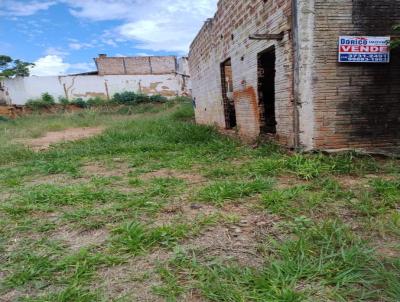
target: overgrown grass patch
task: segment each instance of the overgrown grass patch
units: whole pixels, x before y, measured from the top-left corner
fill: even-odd
[[[353,192],[344,190],[337,181],[329,178],[315,180],[306,184],[298,185],[282,189],[276,189],[262,194],[261,202],[265,208],[274,213],[284,216],[311,214],[312,216],[313,211],[325,212],[327,214],[335,210],[335,207],[340,206],[347,203],[355,196]],[[330,211],[325,210],[329,207]]]
[[[273,185],[274,181],[271,179],[264,179],[258,178],[253,180],[237,181],[218,181],[211,184],[201,189],[200,190],[195,197],[196,200],[213,203],[219,205],[220,205],[227,201],[233,201],[238,200],[242,198],[251,196],[271,189]]]
[[[174,259],[161,268],[159,272],[164,281],[164,285],[155,289],[158,294],[170,299],[176,299],[183,293],[190,290],[197,290],[210,301],[347,301],[351,300],[368,301],[379,299],[386,301],[394,301],[398,294],[398,283],[393,281],[398,277],[399,269],[398,262],[384,264],[375,256],[374,252],[359,239],[344,225],[336,221],[329,221],[321,225],[311,225],[306,228],[295,229],[296,239],[286,241],[282,244],[276,244],[272,256],[264,267],[258,269],[242,267],[234,263],[227,262],[222,259],[217,259],[208,263],[201,262],[191,255],[184,252],[179,252]]]
[[[35,115],[0,123],[0,301],[7,292],[23,295],[22,301],[103,301],[108,294],[96,289],[102,277],[98,270],[111,270],[114,265],[125,269],[126,262],[145,261],[154,253],[178,250],[176,257],[159,267],[158,273],[164,283],[153,291],[168,301],[178,300],[189,292],[206,301],[393,301],[399,296],[399,263],[395,257],[387,257],[398,245],[400,221],[399,214],[399,189],[400,161],[393,159],[384,160],[349,152],[337,155],[315,154],[291,154],[273,143],[262,143],[255,149],[218,133],[214,127],[193,124],[193,109],[190,103],[173,102],[169,103],[87,109],[77,113],[58,113],[54,115]],[[45,132],[88,126],[106,128],[102,134],[85,140],[58,144],[44,152],[32,152],[22,144],[25,139],[42,136]],[[207,236],[214,231],[216,237],[226,234],[233,246],[250,238],[256,238],[257,246],[245,251],[262,260],[259,266],[249,266],[235,261],[218,246]],[[190,253],[179,246],[202,239],[203,231],[219,258],[196,256],[203,247],[190,247]],[[77,250],[62,236],[78,236],[70,240],[85,240],[98,234],[103,235],[86,249]],[[148,279],[141,286],[150,286],[154,271],[144,271]],[[385,252],[379,254],[372,248],[378,246]],[[132,279],[132,290],[138,290],[136,281]],[[127,286],[116,280],[116,286]]]
[[[98,203],[104,203],[112,201],[123,201],[127,200],[127,196],[121,193],[88,185],[77,185],[60,187],[55,185],[36,185],[38,186],[31,187],[29,191],[23,191],[18,195],[12,198],[0,207],[10,214],[27,213],[31,211],[54,211],[57,207],[68,206],[73,206]]]

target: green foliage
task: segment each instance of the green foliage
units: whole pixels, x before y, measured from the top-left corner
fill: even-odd
[[[90,98],[86,101],[87,107],[92,108],[106,106],[108,102],[104,98],[98,97],[93,97],[95,98]]]
[[[161,95],[152,95],[151,97],[150,95],[149,101],[153,103],[164,103],[168,101],[169,100],[165,97]]]
[[[28,191],[21,192],[2,206],[3,209],[12,215],[17,215],[29,213],[30,211],[37,210],[49,211],[55,207],[64,206],[87,205],[98,203],[105,203],[110,200],[119,201],[123,201],[127,198],[124,194],[116,192],[112,190],[104,189],[87,185],[79,185],[62,187],[51,185],[39,185],[34,187],[33,187]]]
[[[124,225],[114,230],[115,236],[113,240],[113,245],[115,249],[131,253],[135,255],[141,254],[155,246],[170,247],[176,243],[178,239],[184,238],[188,234],[190,230],[189,226],[185,224],[173,225],[166,225],[154,228],[149,228],[137,222],[133,222]]]
[[[235,200],[249,196],[269,190],[272,188],[273,182],[268,179],[256,179],[251,181],[224,181],[216,182],[201,189],[198,194],[197,199],[202,201],[211,202],[217,204],[222,204],[228,200]]]
[[[59,97],[58,99],[58,103],[64,107],[68,106],[70,103],[69,99],[65,97]]]
[[[135,103],[136,101],[136,93],[134,92],[130,92],[126,91],[128,92],[116,93],[113,97],[113,102],[119,104],[131,105]]]
[[[187,102],[182,103],[178,110],[177,110],[172,114],[172,118],[176,119],[174,120],[187,121],[193,121],[194,119],[194,110],[193,105],[189,102],[185,101]]]
[[[75,98],[77,99],[73,99],[70,103],[70,104],[78,107],[83,109],[88,107],[88,105],[86,101],[81,98]]]
[[[133,103],[137,104],[146,103],[150,102],[150,97],[148,95],[141,93],[137,94],[136,93],[135,102]]]
[[[366,216],[372,217],[383,214],[398,207],[400,200],[400,180],[388,180],[376,179],[378,180],[371,181],[370,184],[372,188],[372,191],[366,190],[362,191],[357,198],[352,199],[350,203],[354,208],[362,214]]]
[[[196,256],[180,251],[173,260],[159,270],[160,275],[163,279],[164,286],[156,288],[157,293],[172,300],[179,298],[180,294],[187,291],[200,291],[202,296],[212,301],[317,301],[372,301],[377,300],[394,301],[399,292],[399,282],[394,280],[399,277],[399,261],[393,262],[386,266],[375,256],[373,250],[369,248],[346,227],[342,223],[335,221],[327,221],[319,226],[299,219],[293,230],[298,238],[289,240],[281,244],[275,242],[271,255],[266,258],[266,264],[260,268],[243,267],[228,261],[212,260],[205,263],[200,261]]]
[[[52,107],[56,104],[54,98],[48,93],[43,93],[40,99],[29,100],[26,104],[26,107],[30,109],[35,111],[44,109],[48,109]]]
[[[164,103],[168,101],[169,100],[165,97],[160,95],[156,95],[150,96],[140,93],[131,92],[129,91],[125,91],[127,92],[117,93],[113,96],[112,102],[117,104],[126,105],[132,105],[144,103]]]
[[[5,55],[0,55],[0,77],[7,77],[7,78],[15,76],[27,77],[30,73],[30,68],[34,66],[34,65],[35,64],[26,62],[19,60],[14,60],[10,57]]]
[[[10,119],[4,116],[0,116],[0,123],[5,122],[9,122],[10,120]]]
[[[158,277],[146,264],[139,275],[125,275],[113,281],[113,286],[122,287],[129,281],[133,290],[143,275],[152,280],[139,285],[147,287],[160,277],[164,283],[153,290],[168,301],[195,299],[214,301],[396,301],[400,292],[400,263],[397,258],[400,222],[399,207],[399,160],[380,160],[351,153],[337,155],[311,154],[289,154],[274,144],[263,144],[255,149],[218,133],[214,128],[191,123],[193,110],[190,100],[172,99],[165,103],[145,103],[126,106],[110,106],[103,110],[81,110],[77,112],[48,115],[29,115],[0,125],[0,271],[4,273],[0,282],[0,299],[10,292],[21,297],[20,301],[102,301],[111,299],[133,301],[137,298],[127,295],[123,298],[99,281],[106,273],[131,272],[128,266],[155,261],[155,256],[167,254],[173,248],[179,251],[173,260],[158,265]],[[41,152],[30,151],[20,142],[40,137],[47,132],[80,127],[102,127],[106,129],[102,134],[89,139],[52,145],[51,149]]]

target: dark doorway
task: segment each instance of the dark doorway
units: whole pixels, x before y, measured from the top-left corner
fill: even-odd
[[[227,129],[231,129],[237,126],[236,113],[234,101],[233,96],[233,80],[232,67],[231,60],[229,59],[221,64],[221,71],[222,93],[224,105],[225,120]]]
[[[276,132],[276,125],[277,125],[275,113],[275,67],[276,61],[275,48],[271,48],[263,52],[258,55],[258,89],[260,105],[262,108],[261,125],[261,129],[262,133],[275,134]]]

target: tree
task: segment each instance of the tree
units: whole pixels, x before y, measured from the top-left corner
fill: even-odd
[[[30,67],[32,67],[35,65],[32,63],[30,63],[19,60],[14,60],[10,57],[6,55],[0,55],[0,77],[5,77],[9,78],[15,76],[17,76],[26,77],[30,75]]]

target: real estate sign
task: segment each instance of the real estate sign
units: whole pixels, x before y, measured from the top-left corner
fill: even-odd
[[[390,37],[353,36],[340,36],[339,39],[339,62],[354,63],[390,63]]]

